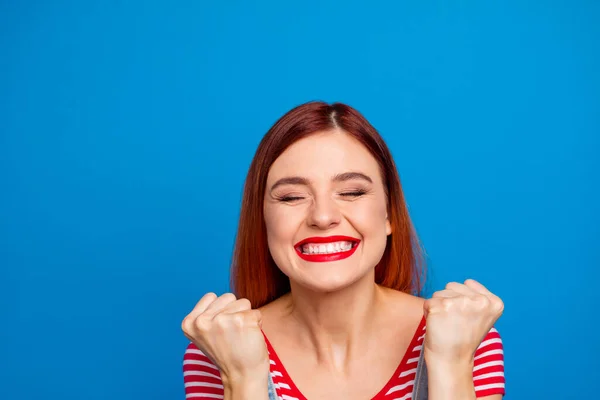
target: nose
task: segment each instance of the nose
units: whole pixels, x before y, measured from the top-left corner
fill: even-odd
[[[330,229],[338,225],[341,219],[341,214],[335,201],[328,196],[325,196],[315,199],[310,209],[307,221],[308,225],[311,227],[323,230]]]

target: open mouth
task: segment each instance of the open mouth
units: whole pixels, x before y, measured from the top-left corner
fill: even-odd
[[[301,258],[307,261],[317,262],[334,261],[343,259],[352,255],[356,250],[361,240],[352,237],[344,236],[330,236],[328,237],[314,237],[305,239],[295,245],[296,251]]]

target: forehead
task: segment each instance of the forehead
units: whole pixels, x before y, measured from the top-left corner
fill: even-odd
[[[380,177],[379,166],[376,160],[363,144],[343,131],[333,130],[313,134],[296,142],[287,148],[275,161],[271,167],[268,176],[268,181],[290,175],[304,176],[316,179],[321,177],[329,179],[334,175],[352,170],[369,174],[373,178]]]

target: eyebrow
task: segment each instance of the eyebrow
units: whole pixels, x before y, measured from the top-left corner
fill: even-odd
[[[333,181],[338,182],[342,182],[350,180],[354,180],[358,179],[360,180],[364,180],[370,183],[373,183],[372,179],[368,176],[362,173],[358,172],[345,172],[347,173],[338,174],[334,176]]]
[[[371,183],[373,182],[371,178],[365,174],[358,172],[347,172],[345,173],[337,174],[331,179],[335,182],[343,182],[351,180],[363,180]],[[298,176],[292,176],[290,177],[285,177],[275,182],[271,187],[271,191],[275,190],[277,187],[285,185],[304,185],[308,186],[310,182],[308,179]]]

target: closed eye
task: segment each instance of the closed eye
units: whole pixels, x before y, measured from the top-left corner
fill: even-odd
[[[278,197],[277,200],[283,202],[291,202],[304,199],[304,197],[294,196],[281,196],[283,197]]]
[[[367,191],[365,190],[360,189],[360,190],[349,191],[340,193],[339,195],[343,197],[356,198],[361,196],[367,193]],[[302,200],[306,198],[302,196],[285,195],[283,196],[279,196],[278,195],[277,200],[281,202],[292,202]]]
[[[367,193],[366,192],[365,190],[356,190],[358,191],[353,191],[340,193],[341,196],[350,197],[358,197],[363,195]]]

